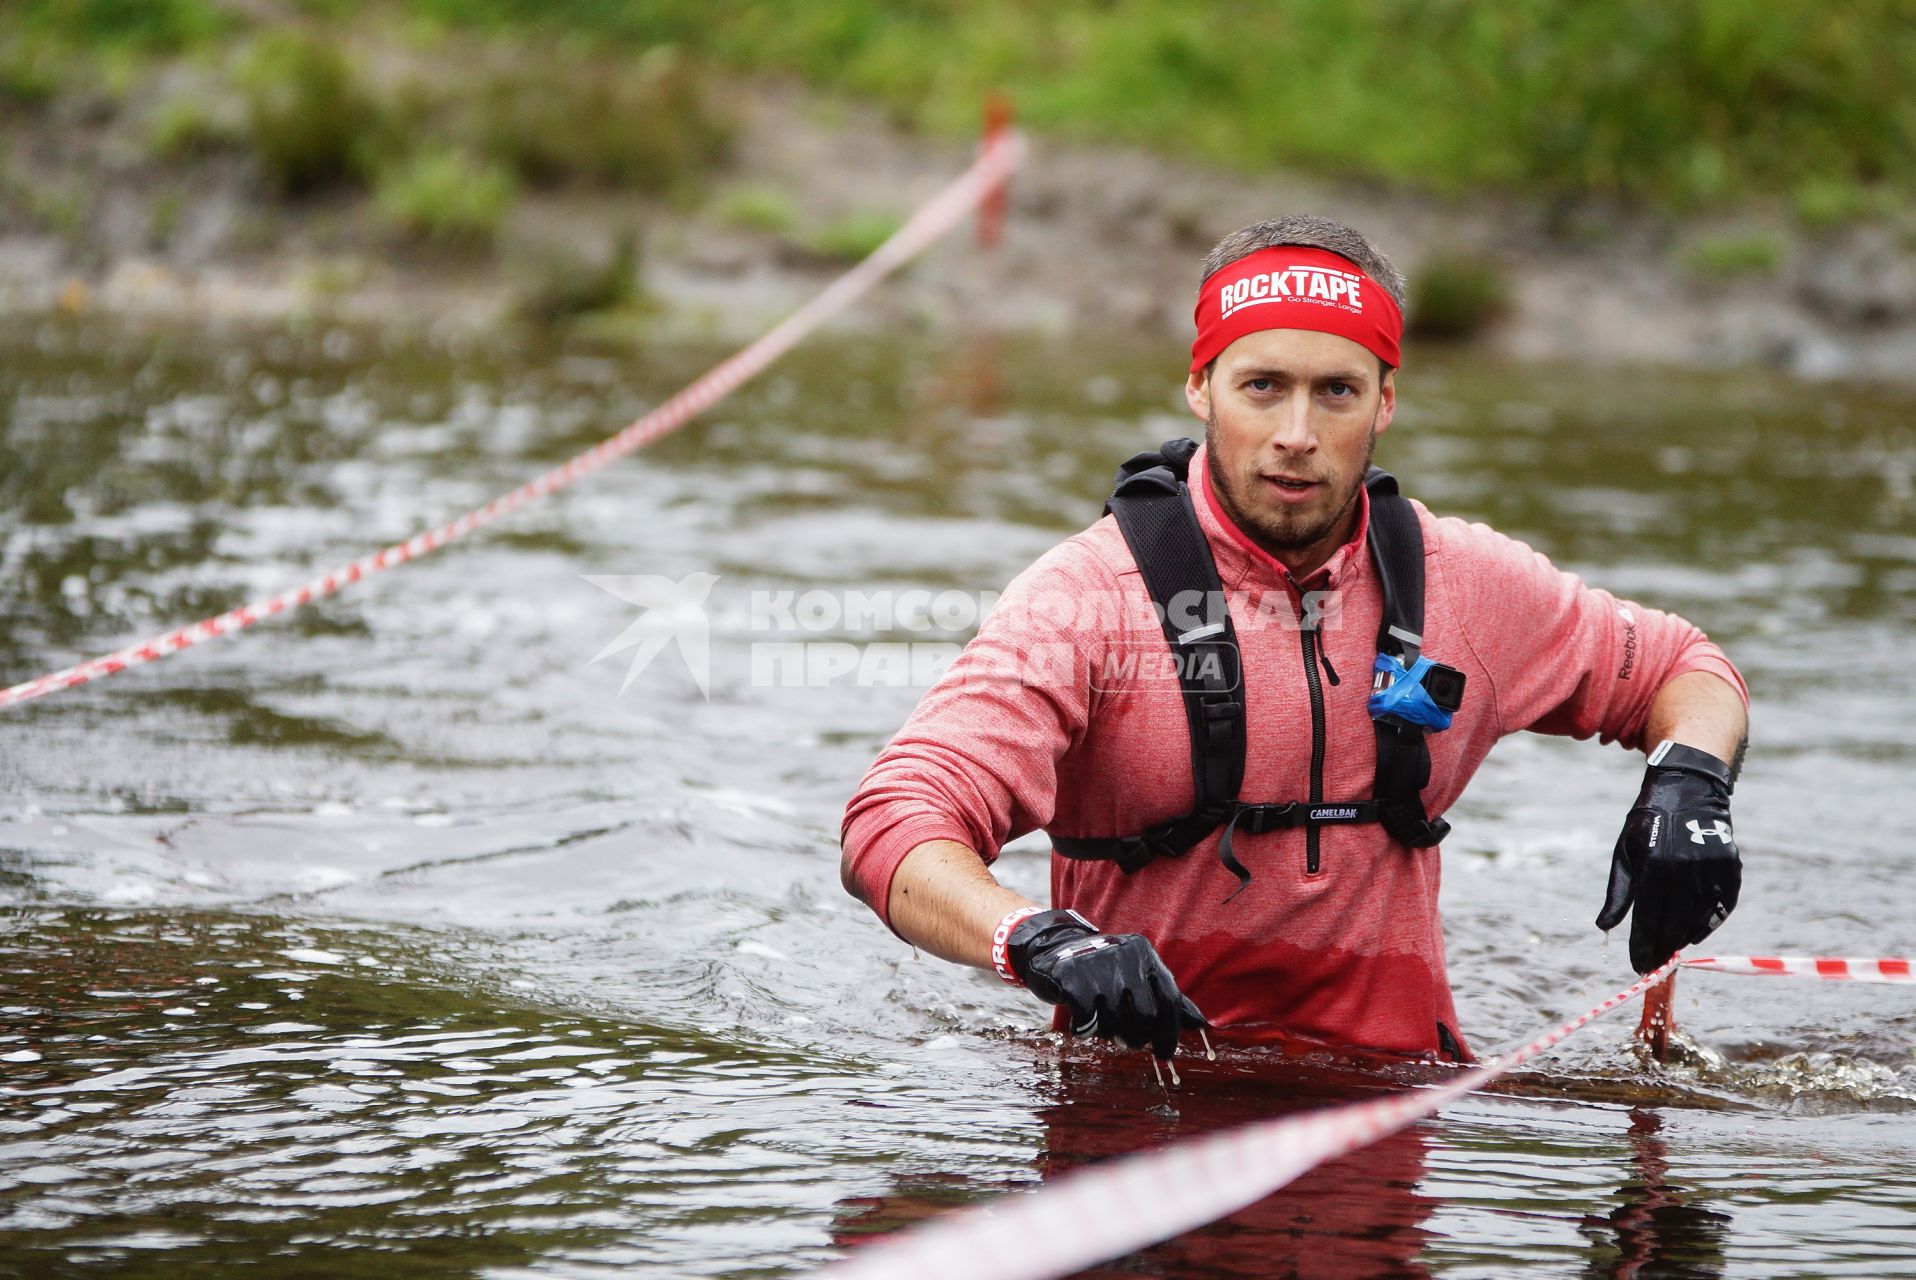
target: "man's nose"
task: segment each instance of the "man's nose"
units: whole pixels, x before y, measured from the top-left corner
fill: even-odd
[[[1307,453],[1315,450],[1316,442],[1311,397],[1301,390],[1275,408],[1276,419],[1272,424],[1270,443],[1279,451],[1289,453]]]

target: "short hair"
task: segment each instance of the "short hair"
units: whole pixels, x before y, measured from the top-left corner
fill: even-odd
[[[1291,214],[1257,222],[1226,235],[1205,256],[1200,284],[1225,267],[1261,249],[1296,245],[1320,249],[1342,256],[1357,265],[1389,294],[1402,312],[1406,303],[1404,278],[1385,255],[1358,231],[1329,218],[1306,214]]]

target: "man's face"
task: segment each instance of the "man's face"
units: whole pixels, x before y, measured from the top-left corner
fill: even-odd
[[[1388,427],[1395,405],[1394,374],[1380,375],[1377,357],[1350,339],[1308,330],[1279,329],[1255,332],[1235,341],[1220,354],[1207,377],[1203,371],[1190,375],[1186,390],[1189,408],[1206,423],[1211,484],[1223,508],[1250,537],[1299,576],[1315,571],[1349,534],[1348,524],[1379,433]]]

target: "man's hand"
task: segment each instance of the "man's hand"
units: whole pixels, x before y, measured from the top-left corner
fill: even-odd
[[[1721,924],[1737,903],[1741,878],[1740,860],[1729,820],[1730,768],[1725,762],[1701,750],[1666,741],[1652,753],[1642,788],[1615,846],[1606,900],[1595,924],[1607,933],[1634,908],[1630,940],[1630,962],[1638,973],[1651,972],[1681,948],[1703,940]]]
[[[1139,934],[1103,934],[1073,911],[1049,910],[1026,917],[1011,930],[1006,947],[1010,968],[1036,996],[1068,1009],[1071,1032],[1109,1038],[1129,1049],[1149,1043],[1158,1058],[1168,1060],[1175,1054],[1181,1029],[1209,1026],[1201,1011],[1180,992],[1172,975],[1148,940]]]

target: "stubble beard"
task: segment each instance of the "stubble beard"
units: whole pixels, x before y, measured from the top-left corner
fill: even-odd
[[[1375,414],[1367,440],[1364,458],[1327,514],[1316,515],[1303,511],[1255,511],[1245,499],[1246,492],[1254,490],[1261,480],[1254,462],[1239,476],[1222,467],[1217,446],[1218,424],[1215,409],[1207,422],[1206,442],[1212,480],[1227,514],[1259,546],[1275,555],[1305,551],[1337,533],[1350,513],[1370,467],[1377,438]]]

